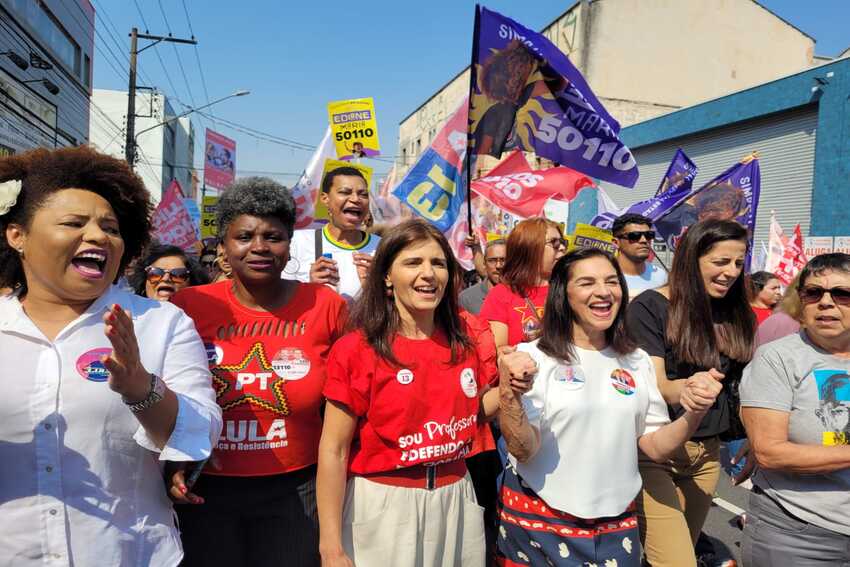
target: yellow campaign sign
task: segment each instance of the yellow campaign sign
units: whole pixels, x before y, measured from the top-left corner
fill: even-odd
[[[616,252],[616,246],[613,242],[613,235],[609,231],[590,225],[582,223],[577,223],[574,234],[569,237],[569,251],[579,248],[596,248],[608,251],[612,254]]]
[[[380,148],[373,99],[369,98],[361,98],[328,103],[328,114],[337,156],[340,160],[347,160],[380,155]]]
[[[332,171],[341,167],[354,168],[361,172],[366,181],[367,190],[370,187],[373,170],[369,167],[364,165],[338,160],[330,159],[326,159],[324,164],[322,176],[322,185],[324,185],[324,179]],[[314,219],[329,219],[327,208],[321,200],[321,188],[317,193],[315,207]]]
[[[201,238],[203,239],[217,236],[217,210],[218,196],[204,196],[203,198],[201,214]]]

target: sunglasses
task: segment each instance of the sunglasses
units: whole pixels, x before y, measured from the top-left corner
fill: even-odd
[[[642,237],[646,237],[647,241],[651,242],[655,239],[656,233],[655,231],[632,231],[615,236],[620,239],[625,238],[631,243],[635,243],[640,241]]]
[[[841,287],[825,288],[815,286],[799,288],[798,294],[802,303],[807,304],[812,304],[820,302],[824,295],[828,292],[835,303],[843,306],[850,305],[850,289]]]
[[[551,246],[553,249],[558,250],[562,248],[566,247],[566,240],[563,238],[553,238],[546,241],[545,244]]]
[[[150,266],[145,269],[147,276],[147,281],[154,285],[158,283],[168,274],[173,282],[178,284],[188,282],[190,275],[190,270],[187,268],[177,268],[168,270],[157,267]]]

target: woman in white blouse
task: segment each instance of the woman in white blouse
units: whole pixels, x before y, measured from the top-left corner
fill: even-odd
[[[542,323],[542,337],[501,356],[501,400],[500,423],[510,454],[501,496],[499,549],[506,559],[505,565],[640,565],[639,541],[633,501],[642,486],[638,468],[638,449],[657,460],[663,460],[688,439],[723,387],[705,372],[690,379],[680,402],[689,411],[670,424],[666,405],[657,388],[652,362],[645,352],[635,347],[624,326],[628,293],[623,275],[612,255],[596,249],[580,249],[564,256],[554,267]]]
[[[151,207],[147,190],[124,162],[83,147],[51,151],[40,149],[0,160],[0,286],[14,288],[12,295],[0,301],[0,357],[2,363],[0,406],[0,565],[178,565],[182,552],[160,466],[162,461],[192,462],[207,458],[221,428],[220,411],[211,388],[206,353],[191,320],[174,306],[142,298],[112,285],[129,261],[138,256],[148,239]]]

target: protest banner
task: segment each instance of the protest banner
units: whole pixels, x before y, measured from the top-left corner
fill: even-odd
[[[460,214],[467,200],[466,180],[463,169],[467,145],[466,133],[468,105],[465,99],[438,133],[431,145],[420,157],[392,193],[397,198],[415,214],[433,224],[445,234],[460,264],[466,269],[472,269],[472,251],[463,243],[470,230],[467,218]]]
[[[341,160],[347,160],[365,157],[373,157],[380,154],[380,148],[373,99],[369,98],[361,98],[332,102],[328,104],[328,115],[337,158]]]
[[[540,170],[532,170],[521,151],[515,151],[485,177],[473,180],[471,188],[473,192],[486,199],[502,210],[522,218],[528,218],[540,215],[549,199],[554,197],[566,201],[572,200],[582,188],[593,185],[593,181],[588,177],[565,167],[557,167]]]
[[[332,159],[326,159],[322,171],[322,180],[329,173],[341,167],[349,168],[353,168],[359,171],[365,179],[367,191],[371,184],[372,172],[372,168],[364,165]],[[314,219],[329,220],[327,208],[320,198],[321,192],[317,191],[314,204]]]
[[[183,194],[178,182],[174,179],[165,192],[162,199],[151,217],[153,237],[162,244],[174,245],[186,250],[191,250],[198,240],[193,223],[183,201]]]
[[[637,164],[630,151],[619,138],[620,125],[605,109],[567,56],[547,38],[502,15],[482,7],[477,7],[473,45],[469,135],[473,154],[500,157],[503,151],[515,148],[530,151],[592,177],[633,188],[638,178]]]
[[[833,251],[839,253],[850,254],[850,236],[835,236],[834,239],[834,244]]]
[[[797,224],[794,231],[794,236],[788,240],[784,249],[782,257],[774,274],[785,286],[789,285],[806,264],[807,260],[803,250],[803,240],[799,223]]]
[[[234,181],[235,177],[236,145],[235,141],[212,130],[206,129],[204,173],[204,184],[209,187],[224,189]]]
[[[788,239],[776,218],[774,211],[771,211],[771,217],[769,229],[769,237],[765,262],[764,265],[764,270],[773,273],[775,273],[783,256]]]
[[[192,198],[188,197],[184,197],[183,202],[189,215],[196,232],[196,237],[199,241],[202,238],[200,229],[201,217],[201,211],[196,201]]]
[[[604,192],[600,189],[598,212],[590,224],[610,230],[615,219],[625,214],[638,214],[646,217],[654,222],[688,198],[693,194],[693,181],[699,169],[681,149],[677,149],[654,197],[621,209],[617,208]]]
[[[298,181],[292,189],[292,193],[296,206],[296,216],[295,229],[319,228],[327,221],[322,219],[316,219],[314,205],[318,198],[323,176],[323,168],[326,160],[331,159],[335,156],[330,127],[328,127],[322,140],[310,158]]]
[[[202,204],[200,230],[202,239],[217,237],[217,210],[218,196],[204,196]]]
[[[581,248],[597,248],[611,253],[615,253],[617,248],[613,241],[613,236],[609,231],[584,223],[578,223],[573,234],[570,237],[569,251]]]
[[[717,219],[734,220],[749,230],[748,251],[746,267],[749,268],[752,250],[752,243],[760,192],[760,172],[758,156],[755,152],[734,165],[695,191],[687,198],[654,222],[656,229],[664,239],[671,250],[675,250],[678,242],[691,225],[704,219]]]
[[[804,238],[804,253],[807,259],[810,259],[816,256],[832,252],[834,243],[833,237],[829,236],[817,236],[815,237],[812,236]]]

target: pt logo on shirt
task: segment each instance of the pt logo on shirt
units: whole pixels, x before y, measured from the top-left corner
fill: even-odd
[[[618,393],[626,396],[630,396],[634,394],[636,389],[635,381],[628,371],[621,369],[615,369],[611,374],[610,380],[613,387]]]
[[[398,382],[403,385],[407,385],[413,382],[414,378],[414,375],[412,371],[408,369],[402,369],[398,371],[396,378]]]
[[[478,386],[475,377],[475,373],[473,369],[469,368],[464,368],[460,374],[460,386],[465,395],[469,398],[475,398],[478,392]]]
[[[76,368],[81,377],[90,381],[97,382],[106,382],[110,376],[109,372],[101,361],[101,357],[112,353],[112,348],[96,348],[86,352],[79,357],[76,362]]]

